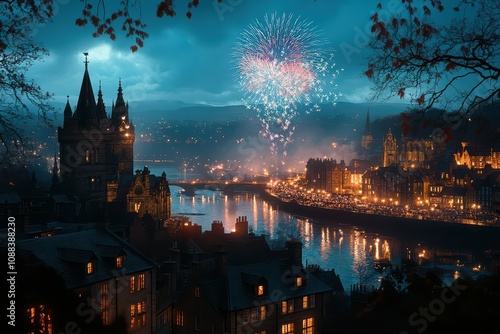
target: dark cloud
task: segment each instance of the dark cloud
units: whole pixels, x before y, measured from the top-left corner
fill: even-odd
[[[267,13],[290,13],[310,21],[323,32],[336,52],[335,60],[338,69],[344,70],[338,78],[338,87],[346,100],[362,101],[370,83],[361,76],[363,56],[366,51],[360,43],[363,39],[370,15],[376,4],[369,0],[358,1],[304,0],[225,0],[219,5],[216,0],[202,0],[198,8],[193,9],[193,17],[189,21],[185,16],[185,2],[178,0],[176,17],[159,19],[154,16],[155,6],[153,1],[142,1],[142,16],[150,36],[145,42],[145,47],[134,54],[129,51],[130,41],[119,35],[114,43],[105,37],[95,39],[91,37],[92,27],[77,27],[74,22],[82,8],[81,1],[56,0],[57,12],[52,23],[38,29],[36,37],[47,47],[51,54],[44,63],[38,64],[33,68],[32,75],[44,89],[53,92],[59,101],[69,94],[74,104],[80,86],[83,68],[82,52],[89,51],[89,69],[94,86],[101,80],[107,104],[115,97],[118,78],[122,78],[126,98],[131,100],[154,99],[181,99],[187,102],[204,102],[214,104],[236,103],[242,98],[237,88],[233,61],[231,54],[240,33],[257,19],[261,20]],[[108,8],[112,1],[107,1]]]

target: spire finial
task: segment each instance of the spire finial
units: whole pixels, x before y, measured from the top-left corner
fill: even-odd
[[[67,95],[67,103],[69,103],[69,95]]]
[[[85,70],[89,69],[88,68],[88,63],[89,63],[87,58],[88,56],[88,52],[85,52],[83,53],[85,57],[84,65],[85,63]]]

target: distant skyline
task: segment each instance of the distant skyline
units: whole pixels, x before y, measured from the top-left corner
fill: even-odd
[[[281,1],[277,0],[256,1],[240,0],[224,0],[222,6],[215,0],[200,1],[200,5],[192,10],[193,16],[189,21],[185,15],[187,4],[177,0],[176,17],[159,19],[154,16],[156,5],[148,1],[142,1],[142,19],[150,36],[145,41],[145,46],[135,54],[130,51],[131,40],[125,38],[120,32],[114,42],[107,37],[92,38],[93,27],[77,27],[74,22],[80,15],[83,4],[79,1],[55,0],[55,15],[52,22],[37,29],[34,37],[45,45],[50,53],[42,63],[35,64],[29,74],[45,90],[54,93],[55,102],[65,102],[68,94],[71,105],[75,105],[84,69],[84,51],[89,53],[89,72],[96,93],[101,81],[106,106],[110,107],[116,96],[119,77],[121,77],[125,99],[131,101],[156,100],[178,100],[190,103],[201,103],[215,105],[241,104],[242,93],[238,90],[233,60],[231,54],[240,35],[248,25],[272,13],[290,13],[312,22],[324,35],[335,51],[336,69],[343,70],[337,78],[338,92],[342,94],[338,101],[365,102],[370,90],[371,83],[362,75],[364,60],[367,50],[363,45],[367,40],[370,24],[369,18],[376,8],[377,3],[369,0],[356,1],[296,0]],[[392,0],[397,8],[402,8],[400,0]],[[116,24],[115,28],[118,32],[121,28]],[[111,10],[109,0],[107,10]]]

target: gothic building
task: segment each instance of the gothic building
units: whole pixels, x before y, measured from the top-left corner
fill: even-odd
[[[404,137],[401,141],[400,147],[399,158],[399,163],[405,168],[423,168],[430,169],[430,163],[434,155],[435,150],[435,146],[433,141],[429,139],[415,139]]]
[[[68,98],[64,112],[64,121],[63,126],[58,128],[58,139],[60,146],[60,174],[66,192],[82,194],[105,191],[106,182],[117,179],[118,175],[133,175],[133,147],[135,135],[133,125],[129,118],[128,105],[124,100],[120,80],[116,101],[112,106],[111,118],[107,116],[100,85],[98,93],[98,98],[96,102],[88,70],[88,61],[85,59],[85,69],[77,105],[73,113]]]
[[[138,170],[134,176],[133,146],[135,139],[135,130],[129,115],[128,103],[124,101],[121,79],[118,84],[117,96],[112,108],[110,118],[106,112],[102,91],[100,85],[96,102],[88,70],[88,62],[86,57],[83,79],[77,105],[73,113],[68,99],[64,112],[64,121],[63,126],[58,128],[58,138],[60,145],[60,175],[62,179],[57,188],[59,192],[78,195],[83,204],[87,202],[103,202],[114,203],[107,206],[113,214],[128,212],[136,213],[141,220],[146,214],[156,222],[162,222],[170,218],[170,191],[165,173],[160,177],[152,176],[146,166],[142,172]],[[54,176],[57,172],[57,165],[54,165]],[[53,184],[58,180],[54,179]]]
[[[362,148],[368,150],[371,148],[373,140],[373,137],[371,133],[370,126],[370,119],[369,110],[368,110],[366,118],[366,121],[365,126],[363,131],[362,140]]]
[[[389,127],[389,130],[383,142],[383,167],[386,167],[397,163],[397,147],[396,140],[392,133],[391,129]]]

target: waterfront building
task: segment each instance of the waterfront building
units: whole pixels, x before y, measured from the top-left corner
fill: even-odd
[[[306,165],[306,180],[308,188],[316,190],[323,190],[329,193],[338,194],[353,193],[353,182],[350,170],[342,159],[339,164],[335,159],[316,159],[310,158]]]

